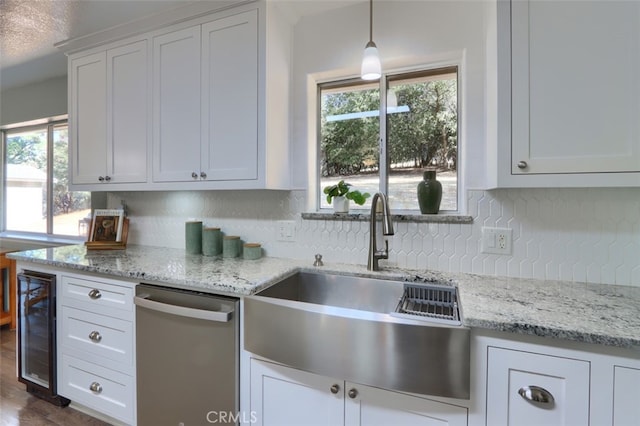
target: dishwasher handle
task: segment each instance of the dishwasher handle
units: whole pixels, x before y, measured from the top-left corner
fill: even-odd
[[[134,304],[141,307],[156,311],[167,313],[173,315],[218,322],[228,322],[231,320],[234,310],[228,307],[223,305],[221,311],[212,311],[173,305],[155,301],[148,299],[149,295],[147,294],[143,294],[139,296],[134,296]]]

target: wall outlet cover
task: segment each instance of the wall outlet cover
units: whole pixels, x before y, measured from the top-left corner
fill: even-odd
[[[295,221],[282,220],[277,222],[277,230],[276,241],[282,241],[291,242],[295,241]]]
[[[512,251],[512,229],[504,228],[500,228],[482,227],[481,250],[482,253],[495,254],[510,255]]]

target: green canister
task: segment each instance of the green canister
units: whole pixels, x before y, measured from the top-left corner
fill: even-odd
[[[202,232],[203,228],[202,221],[187,221],[185,224],[185,249],[188,254],[202,254]]]
[[[203,229],[202,240],[202,254],[205,256],[213,256],[218,255],[222,253],[222,234],[220,228],[216,227],[206,227]]]
[[[243,249],[243,258],[246,260],[255,260],[260,259],[262,255],[262,251],[261,244],[257,243],[245,243]]]
[[[234,258],[239,256],[241,247],[240,246],[240,236],[223,236],[223,258]]]

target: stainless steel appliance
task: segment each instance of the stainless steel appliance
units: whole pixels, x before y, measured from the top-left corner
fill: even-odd
[[[56,276],[38,272],[25,270],[17,275],[18,291],[18,380],[26,385],[26,390],[38,397],[60,406],[66,406],[71,401],[56,394],[56,317],[55,312]]]
[[[143,284],[137,286],[134,301],[136,305],[137,375],[137,416],[139,425],[175,425],[236,424],[239,417],[239,324],[238,317],[239,299]]]

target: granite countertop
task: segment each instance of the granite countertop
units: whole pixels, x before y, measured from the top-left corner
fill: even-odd
[[[377,272],[367,271],[365,265],[327,264],[321,268],[312,267],[313,259],[303,260],[264,257],[258,260],[229,259],[186,254],[184,250],[167,248],[129,245],[125,251],[87,251],[83,244],[8,253],[7,257],[54,267],[104,274],[116,278],[125,278],[140,282],[148,282],[208,292],[239,296],[251,295],[299,270],[317,270],[353,275],[411,279],[417,275],[427,279],[447,282],[459,286],[464,326],[627,348],[640,349],[640,287],[604,285],[485,276],[469,274],[389,269]]]

